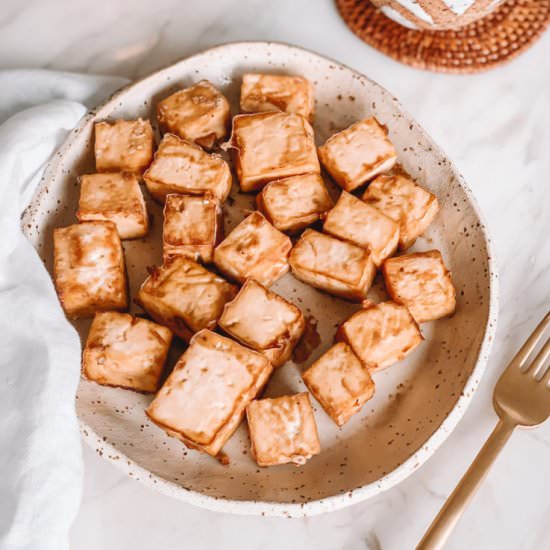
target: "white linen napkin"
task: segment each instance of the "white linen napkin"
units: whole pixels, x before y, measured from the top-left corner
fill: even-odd
[[[76,332],[66,320],[58,302],[50,277],[33,248],[20,231],[20,215],[30,200],[48,159],[87,110],[116,89],[127,83],[126,79],[35,70],[0,71],[0,550],[68,550],[68,531],[79,505],[83,475],[80,442],[75,412],[75,394],[80,374],[80,343]]]

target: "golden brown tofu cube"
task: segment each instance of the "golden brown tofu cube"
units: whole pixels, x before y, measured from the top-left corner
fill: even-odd
[[[388,257],[394,254],[397,248],[399,235],[399,228],[398,224],[371,206],[343,190],[335,206],[326,215],[323,227],[325,232],[336,237],[353,243],[359,246],[370,250],[374,263],[378,266]]]
[[[98,312],[94,317],[83,354],[83,372],[86,377],[100,384],[125,388],[147,393],[153,393],[157,391],[172,338],[172,332],[167,328],[145,319],[134,317],[128,314],[115,312]]]
[[[164,209],[163,238],[163,250],[164,262],[171,257],[181,255],[208,263],[212,261],[214,248],[220,240],[223,224],[221,205],[217,199],[210,195],[199,196],[170,194],[166,198]]]
[[[420,329],[407,308],[391,301],[387,301],[362,309],[354,314],[340,326],[337,332],[337,340],[345,342],[349,345],[365,366],[372,370],[379,370],[390,366],[403,359],[419,345],[423,339]]]
[[[431,193],[419,186],[409,178],[401,175],[381,175],[371,182],[362,196],[362,200],[374,207],[398,223],[400,227],[399,247],[403,250],[409,248],[420,235],[426,230],[438,213],[439,207],[437,198]]]
[[[226,302],[232,299],[237,293],[236,287],[192,260],[183,256],[178,256],[165,263],[160,267],[155,267],[150,270],[150,275],[141,286],[136,300],[151,316],[155,321],[170,328],[174,333],[188,342],[193,334],[205,328],[214,328]]]
[[[294,232],[304,228],[320,219],[321,215],[333,206],[332,200],[320,175],[315,173],[289,177],[268,183],[257,196],[256,203],[258,208],[275,227],[281,231]]]
[[[292,272],[297,278],[310,285],[331,294],[355,301],[360,301],[364,300],[376,273],[376,268],[369,251],[355,245],[318,232],[311,229],[306,229],[290,253],[289,262]]]
[[[113,222],[116,226],[121,239],[129,239],[141,237],[147,234],[149,226],[147,210],[140,186],[138,177],[134,174],[127,172],[120,172],[116,173],[99,173],[80,176],[80,192],[79,207],[76,214],[79,221],[89,221],[100,220]]]
[[[288,271],[288,255],[292,247],[290,239],[271,225],[260,212],[255,211],[237,225],[221,243],[214,249],[214,262],[220,271],[233,280],[243,282],[248,278],[254,279],[265,286],[270,286],[278,279]]]
[[[99,122],[95,124],[95,149],[96,171],[101,172],[112,172],[126,171],[140,173],[151,163],[153,156],[154,139],[151,125],[148,120],[137,119],[139,120],[117,120],[113,122]]]
[[[235,150],[235,165],[242,192],[258,191],[269,181],[307,173],[320,173],[320,167],[316,152],[312,126],[300,115],[278,112],[234,116],[232,136],[229,146]]]
[[[437,249],[432,251],[409,254],[389,259],[384,262],[382,270],[388,292],[395,302],[405,305],[419,324],[453,314],[456,304],[456,293],[450,274],[445,265],[441,254]]]
[[[395,164],[397,156],[394,146],[387,136],[387,129],[372,117],[353,124],[344,130],[331,136],[318,150],[320,161],[336,182],[346,191],[351,191],[357,188],[375,176],[390,169]]]
[[[332,346],[329,350],[310,366],[302,376],[308,388],[326,412],[338,426],[344,425],[355,413],[359,412],[366,401],[373,397],[375,390],[375,386],[368,370],[361,362],[346,343],[340,342]]]
[[[123,250],[115,224],[108,221],[92,221],[54,229],[54,278],[58,296],[67,316],[71,319],[91,317],[98,311],[127,309],[128,305],[127,285]]]
[[[160,128],[162,132],[168,132],[198,144],[208,149],[212,148],[216,142],[226,136],[230,119],[230,105],[226,98],[207,80],[203,80],[190,87],[176,92],[160,102],[157,107],[157,115]]]
[[[218,323],[225,332],[245,345],[264,354],[275,367],[281,366],[289,359],[294,348],[301,337],[305,327],[304,317],[300,309],[290,302],[249,278],[242,287],[234,300],[226,304]]]
[[[314,455],[320,453],[320,444],[316,425],[308,393],[304,392],[299,394],[251,401],[246,410],[251,442],[251,452],[259,466],[269,466],[290,463],[297,465],[302,465]]]
[[[242,112],[253,113],[271,111],[281,111],[298,114],[311,121],[313,117],[314,105],[314,91],[310,82],[303,77],[283,75],[257,74],[244,74],[241,89],[240,105]]]
[[[168,378],[146,411],[151,420],[166,431],[168,435],[178,438],[187,446],[207,453],[212,456],[216,456],[238,426],[243,418],[246,406],[254,399],[264,386],[272,371],[272,366],[264,356],[246,348],[230,339],[204,329],[195,335]]]
[[[152,163],[143,176],[147,187],[152,196],[159,202],[164,202],[166,195],[172,193],[200,195],[210,193],[223,202],[230,192],[232,181],[231,173],[228,165],[220,156],[208,154],[199,146],[189,141],[183,140],[172,134],[165,134],[158,148]]]

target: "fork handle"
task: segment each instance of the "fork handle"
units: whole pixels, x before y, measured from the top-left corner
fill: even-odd
[[[492,464],[511,435],[516,425],[508,421],[500,420],[469,468],[445,503],[441,510],[416,548],[416,550],[439,550],[443,548],[448,538],[480,485],[485,478]]]

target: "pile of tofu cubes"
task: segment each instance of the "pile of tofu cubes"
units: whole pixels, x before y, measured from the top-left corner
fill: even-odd
[[[303,380],[319,404],[339,427],[348,421],[374,393],[372,375],[404,358],[424,340],[418,325],[453,313],[456,293],[439,251],[393,255],[410,247],[437,215],[438,199],[394,166],[397,155],[386,128],[373,117],[362,120],[339,132],[316,149],[312,126],[314,99],[312,84],[298,76],[245,74],[242,81],[240,111],[232,120],[228,100],[207,80],[172,94],[157,105],[157,120],[162,138],[156,149],[153,128],[148,120],[117,120],[95,124],[95,173],[81,176],[78,224],[54,230],[54,265],[57,293],[68,318],[94,317],[83,354],[83,375],[96,383],[156,394],[145,412],[154,423],[189,447],[217,456],[246,414],[250,433],[252,455],[260,466],[289,463],[302,464],[321,450],[309,392],[269,399],[257,399],[274,370],[289,360],[307,325],[300,308],[268,288],[289,270],[298,279],[322,291],[363,305],[337,329],[334,345],[303,372]],[[164,205],[162,266],[152,266],[135,299],[150,318],[130,316],[124,253],[120,240],[141,238],[148,233],[148,215],[141,182],[153,199]],[[218,148],[232,126],[231,137],[222,147],[231,151],[241,192],[256,193],[256,209],[224,237],[223,208],[232,186],[232,171]],[[390,300],[375,304],[365,300],[378,268],[382,271]],[[189,344],[161,386],[168,350],[175,336]],[[321,176],[321,165],[342,190],[335,203]]]

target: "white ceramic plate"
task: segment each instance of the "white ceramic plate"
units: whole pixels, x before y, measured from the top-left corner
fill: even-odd
[[[441,211],[431,228],[415,245],[416,251],[439,247],[453,275],[459,301],[455,316],[422,326],[426,341],[405,361],[375,375],[377,394],[343,429],[338,429],[315,402],[315,410],[323,451],[302,467],[286,466],[259,469],[250,457],[247,430],[243,424],[225,447],[231,465],[224,466],[208,456],[187,449],[149,422],[143,412],[151,397],[82,381],[78,394],[77,408],[84,439],[102,456],[148,486],[197,505],[228,512],[295,516],[319,513],[361,501],[398,483],[425,462],[454,428],[470,400],[486,364],[497,315],[497,279],[489,238],[471,193],[447,157],[388,92],[364,76],[329,59],[295,47],[271,43],[238,43],[217,47],[177,63],[119,91],[81,121],[52,160],[32,204],[25,213],[21,224],[51,272],[52,266],[52,228],[74,223],[78,198],[77,175],[93,171],[93,122],[100,119],[127,117],[152,117],[154,105],[163,97],[202,78],[208,78],[228,96],[236,114],[241,74],[253,71],[300,74],[314,82],[316,93],[315,137],[320,144],[334,131],[371,114],[387,125],[404,168],[439,197]],[[337,325],[358,307],[328,296],[298,282],[289,273],[273,287],[319,321],[320,344],[306,365],[330,346]],[[145,240],[124,242],[132,294],[146,277],[145,266],[160,262],[161,210],[149,201],[154,229]],[[265,393],[272,395],[305,390],[299,374],[304,365],[289,363],[275,372]],[[228,229],[245,216],[244,210],[252,206],[252,196],[239,195],[236,184],[225,207]],[[74,324],[85,339],[88,321]],[[372,293],[380,299],[384,288],[378,283]],[[175,348],[171,361],[183,350]]]

